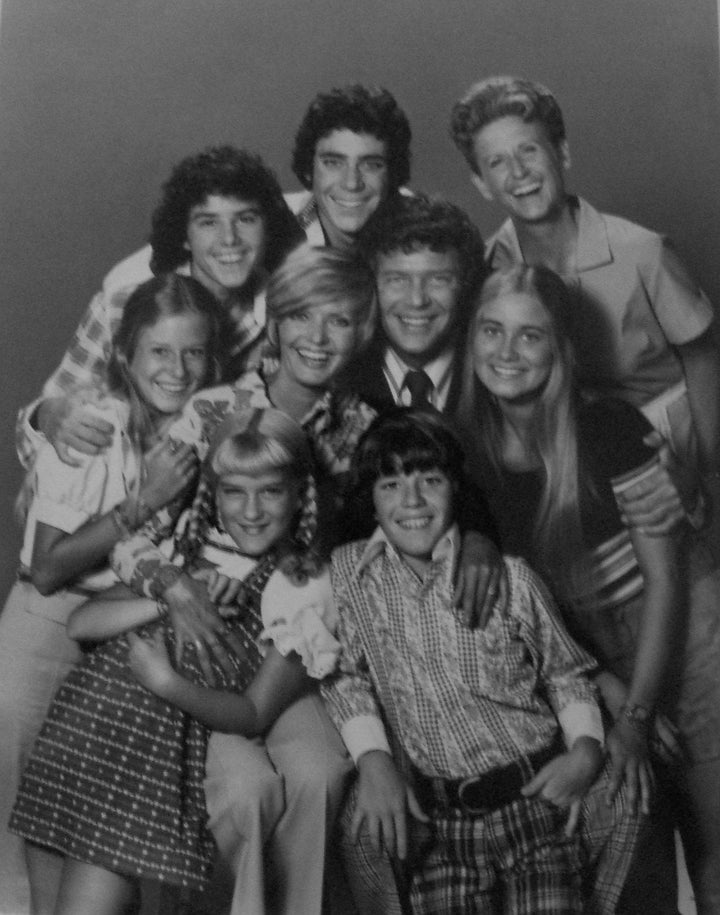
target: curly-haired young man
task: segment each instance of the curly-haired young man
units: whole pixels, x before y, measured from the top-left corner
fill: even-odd
[[[390,92],[381,88],[368,87],[355,84],[318,94],[308,108],[296,136],[292,161],[293,171],[306,190],[287,197],[289,205],[298,218],[312,244],[345,248],[353,246],[359,233],[383,204],[394,197],[409,179],[411,130],[407,118]]]

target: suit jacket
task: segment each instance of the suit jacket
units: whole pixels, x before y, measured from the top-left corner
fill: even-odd
[[[384,369],[384,354],[386,345],[384,339],[379,338],[372,341],[347,367],[338,381],[341,390],[358,394],[360,398],[379,412],[396,404],[392,390],[386,379]],[[454,414],[459,399],[461,382],[461,354],[456,352],[453,358],[450,383],[446,404],[443,413],[449,416]]]

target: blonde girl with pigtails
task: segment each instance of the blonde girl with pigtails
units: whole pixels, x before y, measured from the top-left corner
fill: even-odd
[[[254,747],[257,761],[265,751],[261,738],[283,710],[312,690],[314,682],[334,668],[338,646],[332,633],[335,621],[328,574],[313,548],[317,517],[311,453],[303,429],[279,410],[251,408],[228,417],[217,430],[204,465],[204,475],[214,496],[212,508],[182,527],[178,551],[212,591],[224,577],[243,581],[239,599],[224,621],[243,651],[230,652],[232,671],[213,665],[213,682],[206,680],[192,645],[184,647],[179,665],[174,664],[175,634],[160,604],[122,592],[100,597],[75,610],[68,625],[72,636],[88,641],[103,640],[73,670],[54,701],[26,769],[10,827],[28,840],[66,856],[55,909],[57,915],[120,915],[137,901],[141,879],[157,880],[182,890],[202,890],[207,884],[214,851],[202,787],[209,729]],[[256,854],[262,859],[268,837],[247,832],[244,839],[257,842]],[[313,810],[304,813],[313,823]]]

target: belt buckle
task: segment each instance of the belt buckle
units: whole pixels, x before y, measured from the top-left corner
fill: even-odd
[[[483,776],[472,776],[463,780],[460,784],[457,791],[458,799],[461,810],[468,815],[479,816],[483,816],[491,812],[493,808],[486,805],[482,806],[473,805],[466,800],[466,792],[470,791],[478,786],[483,780]]]

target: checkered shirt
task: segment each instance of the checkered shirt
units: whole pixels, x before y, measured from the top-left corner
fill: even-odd
[[[333,553],[333,586],[340,616],[339,639],[343,647],[339,674],[322,688],[332,716],[346,739],[353,723],[385,717],[390,730],[414,765],[426,775],[454,778],[483,773],[506,765],[551,744],[567,710],[583,723],[579,733],[595,734],[600,719],[594,688],[584,675],[597,665],[567,634],[545,586],[522,559],[505,558],[509,587],[508,609],[494,613],[485,630],[465,627],[452,606],[452,576],[455,552],[452,548],[431,563],[422,582],[378,531],[370,541],[346,545]]]

